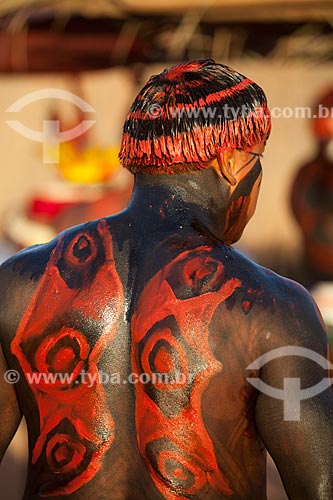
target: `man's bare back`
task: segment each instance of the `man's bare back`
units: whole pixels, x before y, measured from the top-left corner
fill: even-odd
[[[137,175],[133,198],[127,210],[115,216],[66,230],[52,242],[22,251],[4,264],[0,272],[0,325],[3,356],[1,370],[3,428],[0,443],[3,454],[23,414],[27,421],[29,436],[29,465],[25,499],[176,500],[262,500],[266,498],[265,487],[266,449],[271,453],[280,471],[288,493],[292,499],[330,500],[332,491],[332,454],[326,443],[332,443],[332,392],[328,390],[302,403],[300,421],[289,421],[284,418],[283,401],[269,397],[255,389],[246,379],[259,373],[246,368],[263,354],[284,346],[303,346],[322,356],[326,355],[326,337],[311,298],[300,286],[257,265],[233,249],[228,243],[238,238],[253,210],[253,197],[261,178],[261,168],[257,158],[263,146],[259,145],[250,152],[235,152],[231,157],[237,182],[226,196],[219,183],[219,174],[215,168],[178,175],[170,180],[162,176]],[[260,379],[274,387],[283,388],[285,377],[299,377],[304,385],[313,385],[323,378],[323,369],[311,361],[288,356],[271,362],[260,369]],[[7,370],[17,370],[21,379],[14,386],[2,381]]]

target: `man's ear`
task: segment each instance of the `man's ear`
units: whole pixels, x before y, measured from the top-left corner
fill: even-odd
[[[225,179],[232,187],[237,184],[237,180],[234,175],[236,158],[235,159],[236,154],[236,150],[234,149],[232,150],[220,150],[217,156],[217,160],[220,172],[220,173]]]

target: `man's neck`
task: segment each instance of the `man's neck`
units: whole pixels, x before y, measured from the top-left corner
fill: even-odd
[[[227,188],[222,180],[213,169],[209,168],[204,171],[173,175],[159,175],[155,176],[142,174],[136,176],[133,195],[127,211],[133,214],[139,223],[144,224],[145,230],[152,231],[158,230],[168,232],[191,231],[199,229],[218,239],[223,239],[224,217],[228,207],[228,199]]]

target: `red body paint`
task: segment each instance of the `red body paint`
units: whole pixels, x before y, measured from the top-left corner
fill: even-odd
[[[176,382],[170,383],[159,380],[152,384],[136,384],[136,421],[138,445],[155,485],[167,500],[185,500],[205,488],[211,488],[225,495],[233,494],[228,482],[218,467],[213,444],[204,425],[201,412],[202,395],[213,377],[222,370],[221,363],[216,360],[209,347],[209,325],[216,308],[231,295],[242,283],[235,278],[225,280],[223,263],[211,257],[209,247],[201,247],[195,250],[183,252],[150,280],[143,291],[132,319],[132,355],[133,371],[139,375],[146,372],[153,378],[155,372],[162,372]]]
[[[115,426],[99,376],[97,365],[104,351],[115,336],[124,301],[123,287],[118,276],[113,258],[112,238],[104,220],[98,225],[98,234],[95,239],[88,233],[79,233],[64,249],[64,241],[60,240],[52,255],[32,300],[20,324],[11,346],[12,352],[17,358],[38,404],[40,423],[40,434],[33,447],[32,463],[36,465],[41,457],[48,464],[50,475],[45,483],[41,485],[39,495],[46,496],[69,494],[74,492],[93,478],[102,465],[102,458],[114,440]],[[58,263],[65,262],[81,276],[88,276],[91,263],[97,258],[98,252],[103,252],[104,258],[93,278],[83,280],[83,284],[77,287],[70,287],[60,273]],[[93,340],[78,328],[73,326],[73,317],[82,317],[101,326],[98,338]],[[51,384],[42,378],[31,383],[31,378],[43,374],[57,376]],[[82,383],[82,371],[89,375],[89,383]],[[61,431],[62,428],[71,430],[68,434]],[[67,375],[67,380],[61,377]]]

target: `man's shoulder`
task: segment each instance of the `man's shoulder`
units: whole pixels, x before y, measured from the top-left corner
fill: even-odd
[[[256,284],[257,286],[261,286],[268,290],[269,288],[272,292],[279,293],[290,289],[290,291],[303,288],[299,284],[287,278],[264,266],[259,264],[246,255],[231,247],[230,255],[225,259],[226,265],[230,273],[237,275],[244,283],[246,285]]]
[[[22,280],[28,279],[29,280],[37,281],[44,272],[53,250],[61,240],[74,238],[76,234],[78,234],[86,229],[87,224],[83,224],[66,229],[58,234],[55,238],[48,242],[41,244],[36,244],[25,248],[19,251],[10,257],[0,265],[0,274],[1,278],[2,283],[3,279],[16,276],[17,279],[22,278]],[[90,225],[96,223],[94,220]]]
[[[291,345],[302,346],[320,353],[326,352],[327,338],[325,328],[318,308],[309,291],[296,281],[282,276],[267,268],[259,265],[237,252],[234,258],[235,263],[234,268],[239,269],[238,276],[243,276],[243,285],[239,288],[240,304],[243,311],[249,318],[255,326],[256,338],[260,346],[260,350],[264,352],[278,347]]]
[[[232,274],[237,275],[249,292],[256,290],[263,295],[270,296],[274,307],[274,314],[277,316],[287,314],[294,316],[312,314],[314,310],[317,315],[317,308],[308,290],[301,284],[289,278],[283,276],[268,268],[256,263],[236,250],[233,249],[230,269]]]
[[[0,274],[2,285],[6,285],[10,284],[12,278],[16,277],[18,279],[27,277],[28,279],[37,280],[44,270],[48,261],[53,248],[56,246],[57,238],[56,236],[52,241],[42,244],[36,244],[25,248],[19,251],[10,257],[0,265]]]
[[[18,252],[1,264],[0,269],[0,326],[1,340],[4,341],[12,336],[13,330],[17,325],[40,279],[44,272],[53,247],[57,244],[55,240],[49,243],[34,245]]]
[[[5,261],[0,266],[0,279],[1,283],[0,292],[0,297],[4,297],[8,290],[22,289],[26,285],[30,287],[37,284],[45,272],[50,261],[52,255],[57,249],[58,255],[65,252],[67,247],[68,248],[78,240],[78,247],[82,238],[86,237],[88,242],[99,232],[99,228],[103,225],[108,229],[108,222],[104,219],[98,219],[86,223],[71,227],[61,232],[52,240],[46,243],[31,246],[19,251]]]
[[[92,221],[69,228],[58,234],[54,239],[49,242],[28,247],[18,252],[1,264],[0,269],[0,325],[8,325],[15,324],[17,318],[22,316],[40,282],[50,273],[49,280],[58,273],[72,287],[74,282],[79,282],[82,275],[86,276],[87,267],[92,266],[98,266],[99,262],[105,258],[105,245],[107,248],[112,238],[111,234],[114,228],[113,222],[108,219],[101,219]]]

